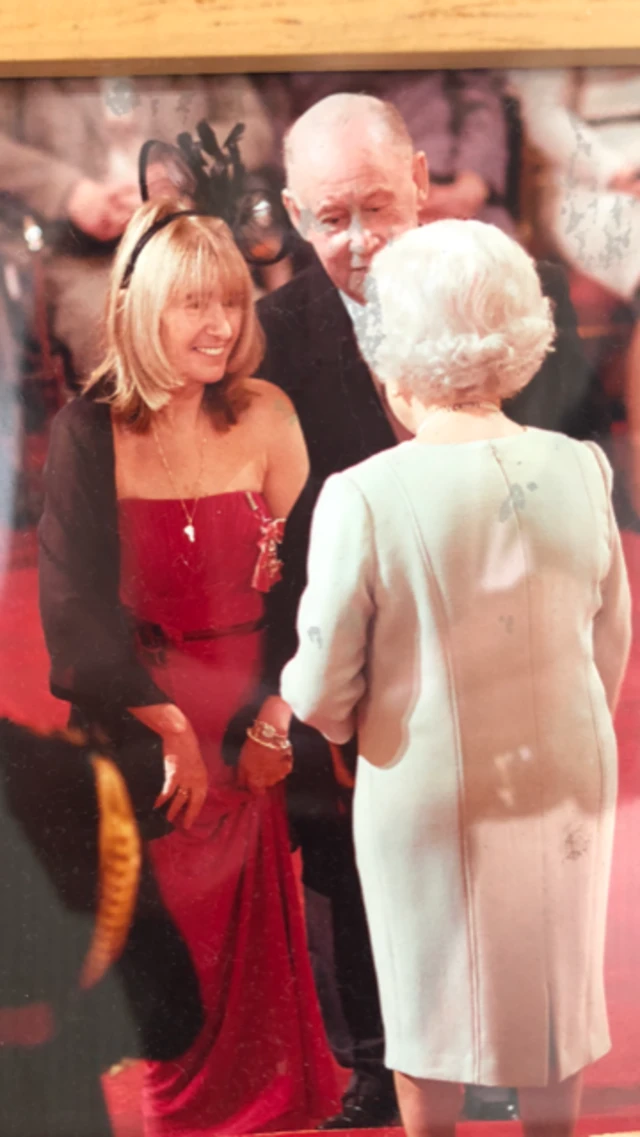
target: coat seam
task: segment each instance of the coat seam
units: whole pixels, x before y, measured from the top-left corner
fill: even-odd
[[[448,623],[443,596],[433,566],[432,560],[423,537],[409,494],[393,462],[390,462],[390,468],[407,506],[415,537],[435,593],[438,618],[442,631],[442,640],[447,666],[447,687],[456,742],[456,762],[459,834],[458,838],[461,851],[463,889],[465,898],[465,911],[467,928],[472,1017],[471,1027],[474,1073],[474,1080],[481,1081],[480,1036],[480,986],[478,962],[478,938],[473,901],[472,876],[468,847],[467,826],[462,822],[466,815],[461,735],[458,705],[455,696],[455,664],[448,634]]]

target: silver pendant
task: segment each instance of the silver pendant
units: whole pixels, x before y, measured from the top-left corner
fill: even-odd
[[[183,531],[190,541],[191,543],[195,543],[195,529],[192,523],[188,523],[184,528]]]

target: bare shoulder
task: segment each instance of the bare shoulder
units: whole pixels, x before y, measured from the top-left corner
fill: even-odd
[[[251,397],[248,410],[248,416],[258,425],[264,426],[268,424],[272,427],[276,424],[298,421],[294,406],[288,395],[277,386],[267,381],[257,378],[252,378],[245,381],[244,385],[247,392]]]

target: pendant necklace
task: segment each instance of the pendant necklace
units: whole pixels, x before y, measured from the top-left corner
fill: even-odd
[[[195,543],[196,535],[194,524],[194,519],[199,499],[199,494],[203,471],[204,449],[204,434],[201,440],[199,469],[193,496],[194,503],[191,513],[187,507],[185,500],[180,496],[157,431],[155,420],[152,418],[152,431],[159,455],[173,490],[182,507],[186,520],[183,532],[191,543]]]

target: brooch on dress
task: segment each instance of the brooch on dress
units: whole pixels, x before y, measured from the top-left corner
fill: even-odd
[[[259,515],[261,523],[261,531],[258,543],[259,553],[252,579],[252,587],[261,592],[268,592],[282,577],[282,563],[278,557],[278,546],[282,541],[284,535],[285,519],[273,519],[266,515],[263,508],[259,505],[251,491],[245,491],[247,500],[251,509]]]
[[[262,520],[260,537],[258,543],[259,553],[252,580],[252,587],[262,592],[268,592],[282,577],[282,563],[278,556],[278,546],[283,539],[285,523],[284,519],[270,520]]]

